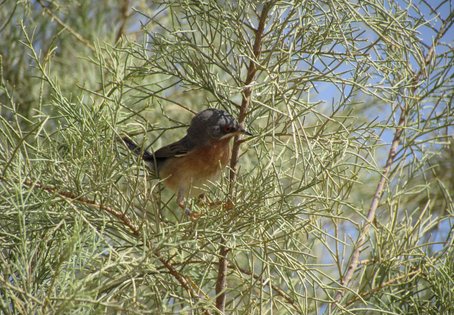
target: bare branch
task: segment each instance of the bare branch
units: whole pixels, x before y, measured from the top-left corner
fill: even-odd
[[[253,55],[251,58],[247,72],[247,76],[244,85],[243,95],[238,120],[241,124],[244,122],[251,100],[252,89],[251,84],[254,79],[257,69],[256,63],[258,62],[261,52],[261,44],[268,13],[272,6],[272,2],[264,3],[260,17],[258,26],[255,32],[255,38],[253,46]],[[229,251],[226,247],[226,240],[222,237],[220,242],[218,274],[216,284],[216,307],[223,313],[225,309],[226,289],[227,264],[228,265],[226,256]],[[237,135],[234,140],[230,164],[229,191],[229,198],[232,199],[233,190],[236,180],[237,166],[239,155],[240,139]]]
[[[402,140],[402,133],[406,126],[406,122],[410,109],[407,101],[401,112],[399,120],[388,155],[384,168],[369,209],[366,222],[361,230],[353,252],[350,258],[350,262],[346,272],[340,281],[342,288],[347,288],[352,278],[354,273],[357,269],[359,264],[359,258],[362,248],[366,242],[371,225],[375,218],[377,209],[381,198],[383,194],[385,185],[389,178],[390,171],[396,155],[397,149]],[[412,82],[413,82],[412,93],[415,94],[418,82],[422,76],[426,73],[426,67],[428,67],[434,57],[435,48],[439,41],[453,24],[453,20],[449,19],[443,23],[437,35],[424,60],[424,64],[422,64],[418,72],[414,74]],[[336,294],[334,301],[339,302],[342,298],[344,294],[344,289],[339,289]]]
[[[120,20],[121,18],[120,26],[117,33],[116,37],[115,42],[118,42],[123,34],[128,20],[128,14],[129,4],[129,0],[123,0],[120,7]]]

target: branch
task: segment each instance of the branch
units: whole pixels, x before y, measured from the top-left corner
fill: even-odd
[[[140,232],[139,228],[123,213],[108,206],[98,204],[94,201],[83,197],[78,196],[70,192],[62,191],[58,191],[55,187],[47,186],[43,184],[29,180],[25,180],[23,184],[31,188],[36,188],[49,193],[55,194],[65,199],[69,199],[104,211],[110,214],[118,219],[129,228],[134,236],[139,236]],[[196,292],[195,287],[200,293],[201,291],[206,298],[208,296],[203,291],[194,284],[192,280],[185,277],[175,269],[175,268],[170,262],[166,260],[157,252],[156,255],[163,265],[168,269],[170,274],[181,284],[183,288],[187,290],[193,298],[202,299],[202,297]],[[208,315],[211,314],[208,310],[204,310],[204,314]],[[6,178],[0,175],[0,179],[6,182]]]
[[[265,24],[268,13],[272,6],[271,2],[264,4],[260,18],[258,27],[255,32],[255,39],[253,47],[253,56],[250,61],[247,72],[247,76],[244,85],[243,94],[238,120],[240,124],[244,122],[246,114],[251,102],[252,86],[251,84],[255,77],[257,70],[257,63],[261,53],[261,45],[264,33]],[[239,147],[241,143],[238,135],[234,139],[234,141],[230,165],[230,186],[229,193],[232,194],[233,187],[236,179],[238,158],[239,158]]]
[[[248,66],[246,79],[244,83],[243,95],[239,114],[238,121],[240,124],[244,122],[251,100],[252,90],[251,84],[255,77],[257,70],[257,65],[261,52],[261,45],[264,33],[264,30],[268,13],[272,6],[272,2],[267,2],[263,7],[259,19],[259,23],[257,28],[255,31],[255,38],[253,46],[253,55]],[[226,246],[226,241],[224,237],[222,237],[219,252],[219,262],[217,279],[216,284],[216,306],[222,314],[225,310],[226,290],[226,279],[228,262],[226,257],[229,251],[229,250]],[[234,139],[230,163],[229,190],[229,197],[232,198],[234,185],[236,181],[237,167],[239,156],[240,139],[238,135]]]
[[[38,182],[34,182],[30,180],[24,180],[23,184],[31,188],[36,188],[49,193],[55,194],[63,198],[63,199],[67,199],[90,206],[91,207],[99,209],[108,213],[116,218],[122,222],[126,226],[130,229],[133,235],[137,236],[140,234],[139,227],[135,225],[129,217],[124,213],[111,207],[97,203],[93,200],[78,196],[73,193],[65,191],[59,191],[56,187],[48,186]],[[0,180],[7,181],[6,177],[0,176]]]
[[[396,152],[401,140],[402,133],[405,127],[406,119],[408,112],[408,107],[402,110],[397,127],[383,172],[374,194],[368,214],[366,223],[361,231],[350,260],[351,261],[346,273],[341,280],[341,286],[345,288],[348,286],[351,279],[359,264],[359,258],[360,252],[366,240],[372,222],[373,222],[379,202],[384,191],[384,187],[391,169],[396,153]],[[335,295],[335,301],[338,302],[343,298],[344,291],[340,288]]]
[[[117,33],[116,36],[115,42],[118,42],[123,34],[124,34],[124,32],[129,15],[128,14],[129,4],[129,0],[123,0],[120,9],[120,13],[121,23]]]
[[[230,250],[226,246],[226,241],[224,237],[221,238],[221,243],[219,251],[219,255],[218,272],[216,284],[216,295],[217,293],[216,302],[216,307],[223,313],[225,309],[225,305],[226,293],[225,291],[226,287],[226,280],[228,264],[227,255]]]
[[[399,120],[388,155],[388,157],[379,182],[376,188],[375,193],[370,206],[365,224],[359,235],[358,240],[353,251],[347,271],[341,279],[341,286],[336,293],[334,301],[337,303],[341,300],[344,294],[343,288],[347,288],[359,264],[359,256],[362,248],[366,242],[366,239],[371,225],[374,219],[379,203],[384,191],[384,187],[390,173],[391,167],[394,161],[397,149],[401,141],[402,133],[405,128],[407,115],[408,117],[409,109],[408,102],[406,102],[404,107],[401,112]],[[426,72],[426,67],[430,65],[435,53],[435,48],[441,39],[454,23],[453,21],[446,20],[441,27],[418,72],[413,75],[413,85],[412,90],[413,94],[416,94],[416,88],[421,78]]]
[[[196,298],[196,299],[200,300],[204,299],[196,292],[195,288],[196,289],[200,292],[202,292],[206,299],[208,297],[207,296],[201,289],[196,286],[190,278],[187,278],[177,271],[173,265],[167,260],[162,257],[159,253],[160,252],[156,252],[155,254],[163,265],[168,269],[170,273],[181,285],[184,289],[188,291],[192,298]],[[203,313],[207,315],[211,314],[210,310],[204,309]]]
[[[254,279],[258,281],[264,286],[268,286],[272,289],[275,294],[283,298],[287,303],[291,305],[300,312],[302,312],[298,306],[296,301],[287,293],[284,290],[277,286],[272,284],[271,281],[263,280],[261,276],[256,274],[241,267],[236,264],[233,265],[228,263],[226,260],[227,264],[227,268],[233,271],[237,272],[241,275],[245,275],[253,277]],[[176,263],[173,265],[180,265],[185,264],[183,265],[194,264],[206,264],[206,260],[191,260],[184,262]],[[211,262],[217,265],[220,264],[216,262]]]

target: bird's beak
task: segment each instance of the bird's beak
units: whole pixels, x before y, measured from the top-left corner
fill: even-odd
[[[242,127],[240,127],[240,130],[239,130],[241,134],[243,134],[251,136],[254,135]]]

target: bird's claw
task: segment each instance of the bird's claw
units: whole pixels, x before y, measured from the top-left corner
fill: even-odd
[[[191,209],[186,207],[185,210],[185,215],[189,217],[191,214]]]
[[[195,221],[199,219],[201,217],[201,213],[193,211],[190,210],[192,209],[186,208],[185,209],[185,214],[191,221]]]

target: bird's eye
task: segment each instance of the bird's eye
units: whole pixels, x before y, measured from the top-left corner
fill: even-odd
[[[230,133],[233,129],[231,126],[227,125],[226,124],[223,128],[223,131],[226,133]]]

